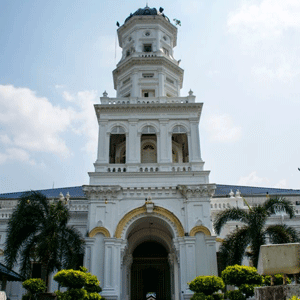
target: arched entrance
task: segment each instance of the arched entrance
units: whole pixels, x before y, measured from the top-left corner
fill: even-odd
[[[131,300],[135,300],[146,299],[146,295],[151,292],[155,292],[157,300],[171,300],[171,287],[170,268],[168,260],[168,251],[160,244],[153,241],[147,241],[137,246],[133,253],[133,261],[131,269]]]
[[[146,294],[152,292],[156,293],[156,300],[165,300],[178,299],[174,295],[179,293],[179,266],[177,262],[176,249],[174,242],[177,238],[176,233],[176,227],[158,215],[150,214],[144,214],[133,222],[128,226],[125,235],[127,238],[127,244],[123,258],[123,273],[122,277],[126,280],[123,281],[123,299],[134,300],[146,300]]]

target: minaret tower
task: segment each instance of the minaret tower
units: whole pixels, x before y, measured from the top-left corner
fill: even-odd
[[[114,86],[117,93],[117,97],[109,97],[105,91],[100,104],[94,105],[99,125],[99,134],[98,153],[94,172],[89,173],[91,183],[84,188],[89,203],[88,232],[85,260],[86,267],[100,279],[103,287],[103,296],[107,299],[120,299],[133,300],[144,299],[147,292],[156,292],[158,298],[169,300],[189,299],[192,294],[187,285],[195,276],[217,274],[215,238],[212,234],[212,226],[210,218],[210,199],[216,186],[208,182],[209,171],[205,171],[200,151],[199,122],[203,104],[196,102],[192,91],[186,96],[180,97],[183,79],[183,71],[174,57],[173,50],[177,42],[177,27],[172,24],[161,8],[159,10],[146,6],[130,15],[118,30],[119,45],[122,49],[122,57],[113,73]]]

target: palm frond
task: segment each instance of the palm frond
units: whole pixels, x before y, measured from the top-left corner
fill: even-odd
[[[274,214],[279,211],[286,212],[290,217],[291,218],[295,216],[295,210],[291,202],[288,200],[282,197],[274,197],[276,198],[271,198],[265,202],[262,206],[269,214],[269,215]]]
[[[249,228],[247,226],[243,226],[242,228],[237,229],[232,233],[227,236],[220,247],[219,251],[220,255],[221,263],[224,268],[229,265],[240,264],[242,263],[242,260],[245,254],[246,249],[250,241],[248,232]]]
[[[217,234],[220,234],[222,227],[229,221],[240,221],[246,223],[248,222],[248,213],[243,210],[242,210],[239,208],[229,208],[223,211],[222,211],[216,215],[214,222],[214,229]]]
[[[267,235],[268,234],[271,243],[275,244],[290,243],[299,242],[300,238],[298,232],[293,228],[284,224],[279,224],[275,225],[269,225],[265,231]]]

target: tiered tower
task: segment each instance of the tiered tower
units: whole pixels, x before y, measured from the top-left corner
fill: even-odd
[[[191,295],[187,283],[197,275],[217,274],[215,237],[211,236],[210,198],[216,187],[208,181],[209,171],[204,171],[200,152],[199,123],[203,103],[196,103],[192,90],[187,97],[179,97],[183,79],[183,71],[172,54],[177,42],[177,29],[164,14],[162,8],[158,11],[154,8],[145,7],[130,15],[118,30],[119,45],[123,50],[121,59],[113,73],[114,85],[117,92],[117,98],[110,98],[105,91],[99,105],[94,105],[99,125],[98,157],[95,163],[95,172],[89,173],[90,184],[84,188],[89,204],[88,233],[85,262],[89,270],[100,278],[103,288],[103,296],[107,299],[145,299],[147,292],[155,292],[158,299],[189,299]]]

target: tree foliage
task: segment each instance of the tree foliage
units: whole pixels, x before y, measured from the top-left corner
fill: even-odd
[[[190,290],[196,293],[202,293],[206,295],[206,296],[211,295],[219,290],[224,288],[225,286],[223,281],[220,277],[214,276],[199,276],[189,283],[189,286]]]
[[[233,285],[239,288],[238,291],[233,291],[233,293],[227,292],[226,296],[231,300],[240,299],[245,299],[249,297],[254,295],[254,287],[262,285],[263,280],[262,276],[257,273],[257,269],[253,267],[245,266],[235,265],[233,266],[229,266],[224,270],[222,272],[221,276],[225,284],[229,285]]]
[[[100,283],[96,276],[90,273],[89,274],[85,268],[81,268],[81,271],[72,269],[68,270],[61,270],[54,276],[54,280],[58,282],[62,286],[67,288],[67,291],[63,292],[57,291],[56,294],[59,300],[97,300],[104,299],[98,294],[101,290]]]
[[[226,223],[230,221],[235,221],[243,223],[244,225],[234,231],[227,236],[220,247],[220,257],[224,266],[237,264],[241,264],[244,256],[246,255],[250,257],[255,267],[257,267],[259,254],[260,246],[266,244],[267,239],[269,239],[271,243],[289,243],[299,241],[299,235],[295,229],[286,225],[280,225],[282,224],[266,226],[266,222],[271,215],[281,211],[287,213],[291,219],[295,215],[294,208],[291,202],[283,198],[270,198],[262,204],[251,208],[247,211],[239,208],[229,208],[219,213],[214,220],[214,229],[217,234],[219,234]]]
[[[74,228],[67,226],[70,216],[68,209],[61,201],[52,203],[42,194],[38,192],[25,192],[20,198],[16,207],[13,212],[8,224],[8,233],[5,245],[5,260],[8,267],[11,268],[20,260],[20,271],[21,275],[28,279],[31,275],[33,262],[41,263],[47,275],[55,269],[59,270],[65,267],[77,267],[80,262],[80,257],[83,253],[84,241],[81,237],[79,232]]]

